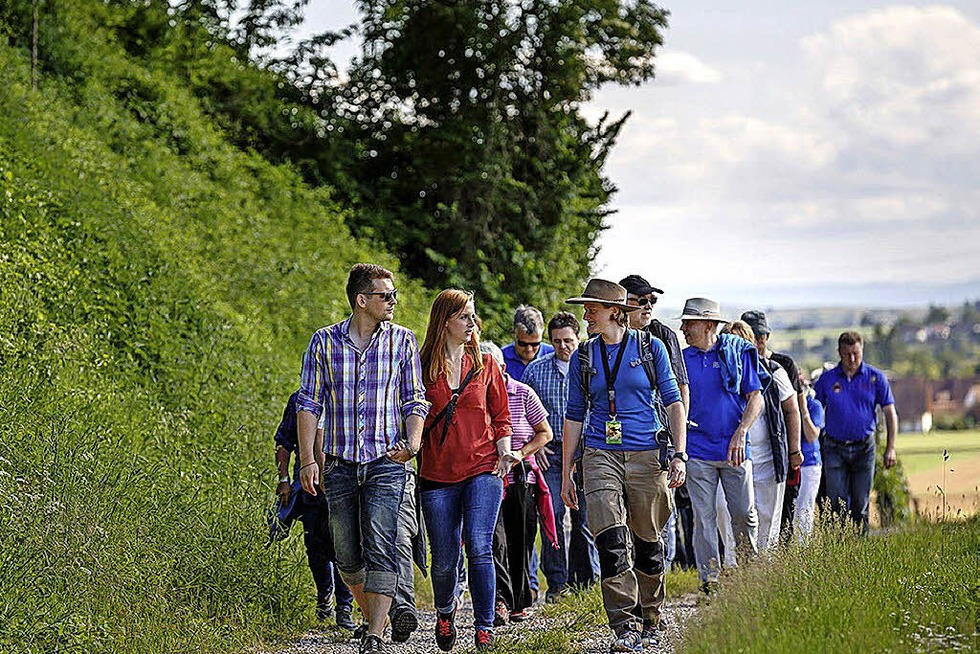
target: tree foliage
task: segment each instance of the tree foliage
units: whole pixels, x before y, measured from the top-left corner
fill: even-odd
[[[580,108],[603,83],[637,84],[653,76],[653,52],[660,44],[667,13],[649,2],[575,1],[523,1],[432,2],[420,0],[367,0],[360,3],[364,49],[340,95],[336,113],[356,127],[361,156],[357,174],[361,210],[351,225],[357,232],[382,240],[402,256],[405,266],[432,286],[452,285],[479,288],[486,313],[501,328],[516,301],[531,301],[551,310],[588,275],[614,187],[601,170],[627,116],[612,120],[607,116],[590,126]]]

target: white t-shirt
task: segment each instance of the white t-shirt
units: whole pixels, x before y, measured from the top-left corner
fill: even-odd
[[[570,361],[563,361],[556,357],[555,360],[557,365],[560,372],[563,376],[567,377],[570,365]]]
[[[750,448],[750,456],[753,463],[753,478],[758,479],[770,479],[774,475],[772,450],[768,428],[765,416],[763,411],[748,430],[748,440]],[[779,368],[773,375],[777,388],[780,402],[795,396],[795,392],[789,379],[788,375],[784,369]]]

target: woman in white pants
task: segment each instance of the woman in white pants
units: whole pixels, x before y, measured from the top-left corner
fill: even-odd
[[[822,474],[822,463],[819,436],[825,424],[823,407],[815,398],[809,382],[801,373],[801,380],[806,388],[806,411],[802,413],[801,429],[802,433],[801,448],[804,458],[801,474],[800,486],[793,517],[794,530],[800,542],[804,542],[813,529],[816,499]]]

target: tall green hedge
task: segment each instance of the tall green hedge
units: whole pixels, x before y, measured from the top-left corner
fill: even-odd
[[[351,238],[328,189],[309,190],[294,171],[232,146],[189,91],[165,70],[148,68],[124,49],[105,26],[112,8],[100,2],[43,2],[42,45],[48,49],[38,92],[30,89],[29,51],[16,43],[0,45],[0,505],[0,652],[219,652],[250,648],[259,640],[302,628],[312,615],[312,588],[297,541],[266,550],[263,517],[274,482],[271,439],[285,400],[297,383],[302,352],[312,331],[347,314],[343,286],[350,264],[368,259],[398,269],[395,259]],[[421,329],[432,293],[401,275],[397,321]]]

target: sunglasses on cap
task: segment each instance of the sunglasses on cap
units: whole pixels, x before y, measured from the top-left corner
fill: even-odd
[[[397,300],[397,289],[392,289],[394,290],[383,292],[365,292],[360,294],[365,295],[374,295],[381,296],[384,302],[391,302]]]

